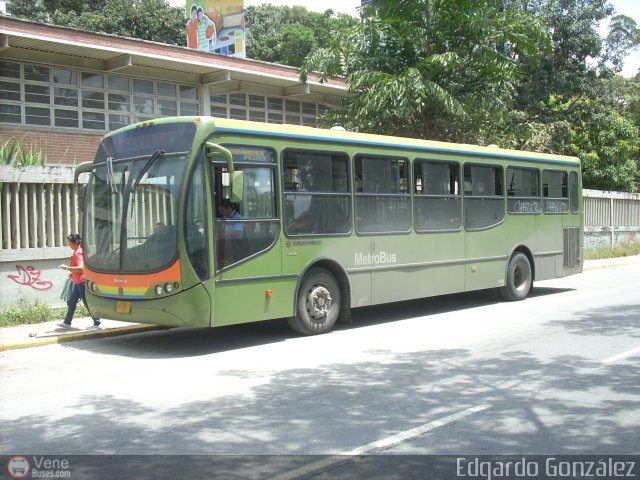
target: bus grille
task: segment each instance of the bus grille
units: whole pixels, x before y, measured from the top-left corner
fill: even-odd
[[[572,269],[580,267],[581,257],[580,253],[581,245],[580,228],[565,228],[563,234],[563,255],[564,269]]]

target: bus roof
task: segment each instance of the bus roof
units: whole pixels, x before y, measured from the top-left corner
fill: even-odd
[[[487,158],[506,159],[550,163],[555,163],[579,166],[581,161],[576,157],[553,154],[499,148],[491,146],[487,147],[465,144],[442,142],[410,138],[351,132],[339,129],[324,129],[293,125],[274,124],[203,116],[192,117],[165,117],[146,121],[141,124],[166,123],[179,121],[199,123],[209,129],[219,133],[241,134],[255,136],[321,142],[327,142],[335,144],[380,148],[400,148],[419,152],[482,157]],[[123,128],[123,130],[135,128],[141,123]],[[114,133],[110,132],[107,136]]]
[[[215,131],[223,133],[237,133],[250,135],[313,141],[320,141],[333,143],[386,148],[400,148],[427,152],[479,156],[485,157],[518,159],[525,161],[542,161],[548,163],[559,163],[575,165],[579,165],[580,161],[577,157],[507,149],[490,146],[484,147],[475,145],[441,142],[410,138],[351,132],[343,130],[324,129],[292,125],[285,125],[217,118],[211,118],[215,126]]]

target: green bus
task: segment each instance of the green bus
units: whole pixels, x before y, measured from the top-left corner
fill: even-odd
[[[506,301],[526,299],[534,282],[579,273],[582,269],[583,210],[579,159],[571,157],[306,127],[258,123],[199,116],[156,119],[135,124],[105,135],[94,160],[78,167],[76,174],[90,172],[84,198],[83,225],[88,301],[93,314],[102,318],[170,326],[220,326],[287,317],[292,328],[303,334],[327,333],[337,321],[350,321],[351,308],[482,289],[496,289]]]

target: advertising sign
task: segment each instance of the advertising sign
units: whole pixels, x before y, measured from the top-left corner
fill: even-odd
[[[244,58],[246,54],[245,45],[245,21],[243,0],[186,0],[186,10],[188,17],[186,24],[187,47],[203,51]]]

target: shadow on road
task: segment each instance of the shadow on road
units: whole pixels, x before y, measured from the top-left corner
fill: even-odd
[[[383,346],[352,362],[334,361],[330,350],[319,367],[302,368],[298,358],[292,356],[290,369],[261,370],[259,352],[253,352],[256,368],[221,367],[219,357],[206,355],[296,339],[282,321],[215,329],[174,329],[100,341],[78,342],[72,347],[143,360],[159,358],[160,362],[134,362],[123,381],[139,390],[148,401],[127,399],[127,394],[86,393],[71,406],[47,415],[19,415],[3,424],[0,448],[3,452],[50,454],[154,454],[249,455],[258,453],[278,455],[338,453],[485,403],[488,409],[457,422],[455,436],[444,426],[411,441],[419,452],[430,454],[547,454],[637,453],[637,424],[640,390],[637,379],[640,357],[629,357],[624,363],[603,365],[577,354],[543,358],[521,350],[517,343],[492,357],[478,357],[463,348],[394,352]],[[339,328],[353,329],[418,316],[486,306],[494,302],[480,292],[413,301],[354,311],[354,325]],[[577,335],[639,334],[639,305],[582,311],[579,318],[550,322]],[[246,391],[224,390],[223,378],[245,383]],[[536,295],[553,295],[567,290],[548,288],[536,289]],[[168,363],[189,369],[189,379],[197,378],[197,385],[188,384],[182,368],[167,368]],[[156,467],[152,461],[141,467],[141,476]],[[229,471],[227,478],[256,478]],[[182,391],[197,393],[197,398],[184,397]],[[162,391],[162,404],[152,395]],[[288,349],[304,356],[304,348]],[[97,371],[95,376],[111,374]]]
[[[197,328],[179,327],[92,341],[75,342],[64,344],[64,348],[87,350],[105,354],[137,358],[179,358],[206,355],[286,341],[300,337],[289,328],[285,319],[278,319],[269,321],[214,328]],[[424,317],[476,308],[500,302],[490,290],[440,296],[352,309],[352,324],[337,324],[333,331],[351,330],[401,321],[417,317]],[[532,292],[532,298],[557,294],[572,290],[564,288],[536,288]]]

